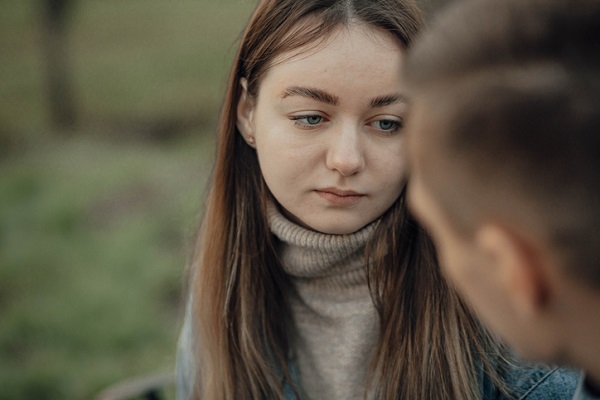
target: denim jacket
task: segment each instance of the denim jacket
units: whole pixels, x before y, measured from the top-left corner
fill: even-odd
[[[480,378],[480,386],[483,400],[570,400],[573,398],[578,381],[578,373],[567,369],[553,368],[541,365],[529,365],[525,366],[514,367],[504,378],[510,392],[508,396],[497,389],[493,384],[489,376],[482,374]],[[290,389],[287,386],[284,391],[285,400],[297,400]],[[294,369],[292,368],[292,376],[296,375]]]
[[[575,392],[579,377],[578,372],[569,369],[550,367],[543,365],[520,365],[514,367],[503,377],[510,392],[510,396],[501,393],[493,384],[487,375],[483,375],[480,379],[480,386],[482,390],[482,400],[507,400],[511,399],[522,400],[571,400]]]

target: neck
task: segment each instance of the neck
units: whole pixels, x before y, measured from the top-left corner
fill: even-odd
[[[586,374],[588,380],[597,391],[600,385],[600,289],[588,287],[586,283],[576,283],[563,295],[569,299],[564,316],[566,331],[565,339],[569,343],[565,346],[568,350],[567,361],[576,367],[581,368]]]
[[[355,287],[366,287],[365,248],[375,229],[377,223],[371,223],[354,233],[346,235],[334,235],[321,233],[307,229],[294,223],[281,214],[274,204],[270,204],[268,210],[269,223],[272,232],[279,240],[278,252],[284,270],[291,279],[300,279],[303,283],[330,289],[339,289]]]

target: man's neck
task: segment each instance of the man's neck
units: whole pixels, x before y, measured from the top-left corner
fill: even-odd
[[[566,329],[563,333],[567,352],[565,361],[574,366],[584,371],[586,375],[586,384],[590,385],[589,390],[594,392],[597,397],[600,389],[600,289],[594,288],[580,282],[569,281],[565,286],[569,288],[563,292],[562,314],[561,318]]]

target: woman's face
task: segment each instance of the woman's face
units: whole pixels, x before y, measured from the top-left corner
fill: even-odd
[[[303,226],[320,232],[332,234],[348,234],[356,231],[378,218],[396,201],[403,187],[405,168],[403,149],[402,119],[407,109],[399,77],[403,59],[402,51],[390,34],[361,25],[352,25],[338,30],[322,45],[290,58],[286,53],[276,60],[263,78],[256,99],[247,100],[243,95],[238,108],[238,126],[245,139],[252,135],[263,176],[271,192],[291,220]]]

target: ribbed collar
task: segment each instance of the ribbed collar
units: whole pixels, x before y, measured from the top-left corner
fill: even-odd
[[[366,244],[373,234],[376,225],[376,221],[351,234],[343,235],[337,235],[325,234],[304,228],[292,222],[282,215],[274,204],[269,204],[268,211],[269,224],[272,232],[280,241],[279,254],[285,271],[292,279],[296,278],[308,283],[330,287],[345,287],[366,284],[366,274],[364,253]]]

